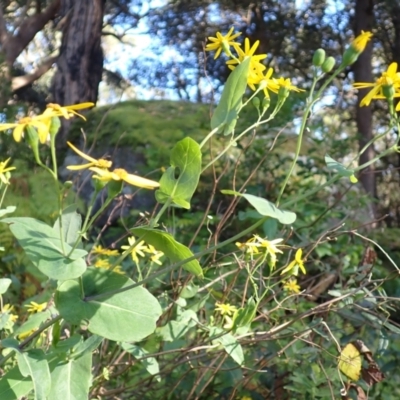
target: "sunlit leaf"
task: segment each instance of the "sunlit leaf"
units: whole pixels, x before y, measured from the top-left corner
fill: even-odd
[[[113,293],[135,283],[132,280],[120,274],[107,270],[95,268],[89,268],[82,277],[82,286],[76,280],[68,280],[59,286],[55,299],[57,308],[63,318],[67,321],[75,324],[88,323],[88,331],[111,340],[132,342],[141,340],[151,334],[156,329],[156,323],[162,312],[161,308],[157,300],[149,291],[142,287],[137,287],[117,293]]]
[[[260,215],[264,216],[268,216],[276,219],[283,224],[289,225],[295,222],[296,218],[296,214],[290,211],[281,210],[274,205],[274,204],[263,198],[249,194],[244,194],[231,190],[222,190],[221,192],[225,194],[231,195],[240,196],[246,199],[256,210]]]
[[[249,56],[232,71],[228,78],[224,88],[218,105],[211,119],[211,129],[219,128],[219,132],[223,132],[225,136],[228,135],[234,130],[240,109],[242,106],[242,98],[246,90],[251,58]]]
[[[171,166],[164,173],[160,181],[160,187],[156,192],[156,198],[158,202],[163,204],[170,198],[173,204],[186,209],[190,209],[190,201],[198,184],[201,172],[202,155],[199,144],[192,139],[187,137],[176,144],[172,150],[170,162]]]
[[[360,352],[351,342],[345,346],[340,355],[339,360],[339,370],[343,373],[349,378],[354,381],[358,381],[360,377],[362,364],[362,360]]]
[[[32,349],[25,352],[17,352],[16,356],[20,372],[25,377],[30,376],[33,383],[35,400],[46,400],[49,393],[50,392],[51,382],[49,366],[44,353],[41,349]]]
[[[43,222],[32,218],[22,217],[20,218],[8,218],[1,221],[10,224],[10,229],[16,238],[30,260],[40,271],[49,277],[58,280],[72,279],[81,276],[86,269],[86,264],[83,258],[87,253],[84,249],[75,249],[70,256],[72,248],[69,244],[61,241],[59,232]]]

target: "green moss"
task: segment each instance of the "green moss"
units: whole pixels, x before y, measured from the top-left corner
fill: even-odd
[[[90,140],[95,140],[100,145],[106,144],[110,146],[145,146],[149,145],[160,146],[169,146],[187,135],[199,140],[209,132],[209,106],[190,103],[167,101],[139,101],[135,100],[96,108],[87,114],[87,122],[80,120],[75,122],[70,133],[70,137],[75,139],[81,135],[81,129],[85,130]]]

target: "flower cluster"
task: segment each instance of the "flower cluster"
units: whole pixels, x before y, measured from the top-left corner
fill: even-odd
[[[284,242],[282,238],[271,240],[264,239],[257,235],[252,235],[254,236],[244,243],[237,242],[236,246],[252,256],[259,254],[263,254],[269,257],[269,263],[272,270],[276,266],[278,254],[283,254],[283,251],[278,247],[282,248],[286,246],[280,243]],[[295,254],[295,258],[281,271],[280,275],[284,275],[289,279],[284,281],[283,285],[283,289],[291,293],[300,293],[300,288],[295,277],[299,275],[299,270],[304,274],[306,274],[306,269],[304,263],[303,253],[301,248],[298,248]]]
[[[46,109],[41,115],[33,116],[27,116],[20,118],[18,122],[0,124],[0,131],[3,131],[13,129],[13,137],[16,142],[20,142],[25,132],[30,130],[37,134],[40,142],[43,144],[47,141],[49,135],[53,117],[63,117],[68,119],[74,115],[76,115],[84,119],[85,118],[74,110],[89,108],[94,106],[94,103],[88,103],[90,102],[67,106],[62,106],[52,103],[48,104]]]
[[[277,253],[284,253],[278,248],[283,246],[279,244],[284,240],[282,239],[275,239],[270,241],[266,239],[264,239],[257,235],[255,235],[245,243],[236,242],[236,246],[244,250],[248,253],[252,255],[262,253],[268,255],[270,260],[271,267],[274,268],[276,264],[277,258]]]
[[[284,98],[292,91],[299,92],[304,91],[291,84],[290,78],[281,78],[277,79],[272,77],[273,73],[272,67],[268,69],[262,62],[267,56],[267,54],[255,54],[261,42],[257,41],[251,45],[249,39],[245,37],[244,44],[244,50],[239,43],[234,40],[242,34],[240,32],[233,34],[233,26],[225,36],[218,32],[216,33],[216,37],[209,37],[208,39],[211,43],[207,44],[205,50],[208,51],[216,51],[214,58],[218,58],[222,51],[230,58],[226,63],[231,70],[234,70],[236,66],[246,59],[250,57],[250,69],[247,82],[249,87],[253,90],[263,90],[265,97],[269,99],[269,91],[276,93],[279,97]],[[231,46],[236,52],[236,56],[231,53]]]
[[[144,258],[148,253],[149,255],[150,261],[159,265],[162,265],[162,262],[160,260],[164,255],[164,253],[155,249],[154,246],[145,243],[143,240],[137,243],[134,236],[128,238],[129,245],[120,246],[122,250],[129,250],[133,261],[137,266],[139,263],[139,257]]]

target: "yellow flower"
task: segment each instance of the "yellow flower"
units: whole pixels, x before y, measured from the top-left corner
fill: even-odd
[[[255,55],[254,54],[258,47],[260,42],[256,41],[250,48],[250,43],[248,38],[245,38],[245,44],[244,51],[240,48],[236,48],[238,55],[238,59],[233,59],[226,62],[229,69],[234,70],[237,64],[241,63],[246,57],[251,57],[249,71],[248,82],[252,83],[257,79],[257,75],[266,69],[266,68],[260,61],[266,58],[267,54]]]
[[[139,264],[139,260],[138,255],[142,257],[145,257],[144,251],[148,253],[148,247],[144,244],[145,242],[144,241],[140,241],[134,248],[130,250],[132,259],[136,264]],[[130,248],[136,241],[135,236],[134,238],[133,236],[128,238],[128,240],[129,246],[121,246],[121,249],[126,250],[130,249]]]
[[[283,284],[283,289],[295,294],[300,293],[301,289],[301,287],[297,284],[297,280],[295,279],[290,279]]]
[[[397,70],[397,63],[393,62],[389,66],[386,71],[384,71],[380,77],[373,83],[358,82],[353,84],[353,87],[356,89],[372,88],[365,97],[361,100],[360,106],[369,106],[370,102],[374,99],[382,99],[386,98],[385,94],[385,90],[389,88],[393,88],[395,90],[400,88],[400,74]],[[400,93],[395,93],[390,97],[399,97]]]
[[[119,168],[112,171],[113,172],[96,167],[88,168],[97,174],[92,177],[104,182],[108,182],[112,180],[117,181],[123,181],[134,186],[149,189],[153,189],[159,187],[159,183],[133,174],[129,174],[126,170]]]
[[[275,266],[277,259],[277,254],[279,253],[283,253],[277,246],[284,240],[280,238],[272,240],[270,241],[266,239],[262,239],[262,238],[256,235],[254,235],[254,236],[257,241],[259,247],[264,248],[266,252],[270,257],[272,268]]]
[[[252,75],[252,77],[248,79],[248,83],[249,87],[253,90],[257,90],[256,89],[255,85],[259,85],[262,89],[264,91],[265,97],[269,97],[268,89],[275,93],[278,93],[279,87],[277,83],[276,83],[274,79],[270,79],[273,73],[273,68],[269,68],[265,75],[264,75],[262,71],[261,72],[257,71],[255,75]]]
[[[27,308],[28,313],[32,313],[41,312],[46,309],[47,303],[48,302],[46,302],[39,304],[33,301],[31,301],[30,304],[24,306]]]
[[[51,103],[47,104],[47,108],[43,114],[44,115],[49,115],[53,112],[57,113],[57,116],[62,116],[66,119],[68,119],[73,115],[74,115],[78,116],[86,121],[86,118],[74,110],[78,110],[93,107],[95,103],[89,102],[85,102],[87,103],[82,103],[73,105],[65,106],[61,106],[57,104]]]
[[[97,268],[102,268],[107,269],[111,267],[111,265],[108,260],[103,259],[99,259],[95,261],[94,266]]]
[[[18,318],[18,316],[14,314],[13,315],[14,307],[9,304],[5,304],[3,307],[2,311],[0,314],[8,314],[10,318],[11,321],[15,323]]]
[[[215,54],[214,59],[218,58],[222,50],[229,56],[230,54],[230,46],[232,46],[236,49],[239,48],[240,44],[235,42],[234,39],[241,35],[241,32],[233,34],[234,27],[233,26],[225,36],[218,32],[216,33],[216,37],[207,37],[212,43],[207,44],[205,50],[210,51],[216,50]]]
[[[97,254],[109,256],[118,256],[119,254],[118,250],[114,249],[115,250],[107,249],[104,248],[100,245],[96,246],[94,246],[92,252],[95,254]]]
[[[221,303],[216,303],[215,310],[216,311],[217,311],[223,316],[228,315],[226,316],[230,316],[233,315],[236,310],[237,312],[237,307],[233,306],[232,306],[228,303],[225,304]]]
[[[78,170],[85,169],[93,167],[96,167],[102,169],[106,169],[111,167],[112,166],[112,162],[108,160],[102,159],[98,159],[98,160],[91,157],[82,152],[74,146],[69,142],[67,142],[68,146],[72,148],[77,154],[86,160],[90,162],[89,163],[80,165],[75,165],[67,166],[67,169],[72,170]]]
[[[113,271],[119,274],[123,275],[125,274],[124,271],[123,271],[121,266],[117,266],[113,268]]]
[[[290,78],[284,79],[286,78],[281,77],[278,79],[274,79],[274,83],[278,86],[280,92],[281,91],[288,93],[289,91],[300,92],[304,92],[304,90],[296,87],[297,86],[292,85],[291,80]]]
[[[371,32],[367,31],[365,32],[362,30],[360,35],[359,35],[352,41],[351,46],[355,51],[359,53],[363,52],[366,46],[372,37],[373,35]]]
[[[10,159],[9,157],[6,161],[2,162],[0,162],[0,180],[5,184],[9,184],[9,174],[6,173],[8,172],[15,169],[15,167],[7,167],[8,161],[9,163]]]
[[[13,131],[13,137],[16,142],[20,142],[24,131],[29,126],[37,129],[39,139],[41,143],[45,143],[49,134],[50,118],[49,116],[39,115],[41,116],[29,117],[24,117],[20,119],[17,123],[10,123],[0,124],[0,131],[2,131],[14,128]]]
[[[155,249],[155,247],[151,245],[148,245],[147,250],[143,250],[146,251],[148,253],[152,254],[150,257],[151,261],[159,265],[162,265],[162,263],[160,260],[161,257],[163,257],[164,253]]]
[[[290,272],[290,275],[298,276],[299,267],[303,274],[306,274],[306,271],[302,257],[302,249],[300,248],[296,251],[295,258],[295,259],[289,263],[289,265],[282,270],[281,275],[287,272]]]
[[[245,243],[236,242],[235,245],[240,249],[246,251],[246,253],[250,253],[251,255],[259,253],[258,246],[259,245],[251,242],[254,241],[254,238],[253,238],[251,239]]]

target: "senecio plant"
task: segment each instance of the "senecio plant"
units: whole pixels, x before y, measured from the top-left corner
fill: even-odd
[[[202,172],[211,166],[250,132],[273,120],[289,96],[305,91],[295,86],[290,78],[274,77],[274,71],[261,63],[268,55],[256,53],[259,41],[251,45],[248,38],[241,45],[233,28],[225,35],[218,33],[210,38],[205,50],[228,57],[227,65],[231,72],[211,120],[211,131],[200,144],[188,136],[177,143],[171,151],[170,164],[158,182],[132,174],[123,169],[112,169],[112,162],[106,159],[95,159],[68,141],[68,146],[84,160],[84,164],[67,166],[72,173],[84,169],[91,171],[95,190],[84,219],[77,211],[76,205],[64,205],[67,192],[73,187],[72,181],[59,182],[57,166],[56,144],[61,118],[84,117],[77,111],[94,106],[90,103],[65,106],[50,103],[41,115],[23,117],[18,122],[1,124],[0,130],[12,133],[15,141],[30,148],[36,163],[53,177],[60,207],[52,226],[30,217],[12,217],[16,207],[9,206],[0,210],[1,223],[7,225],[32,264],[49,279],[42,284],[48,294],[48,301],[40,303],[32,301],[23,309],[3,301],[13,284],[9,276],[0,279],[0,302],[1,355],[0,399],[24,398],[57,399],[113,398],[113,394],[128,398],[216,398],[206,387],[212,384],[227,398],[252,399],[254,394],[250,384],[257,371],[266,372],[278,357],[301,341],[306,340],[315,351],[311,335],[320,335],[322,346],[334,345],[333,351],[322,352],[326,362],[315,362],[313,388],[321,387],[328,377],[334,382],[326,387],[325,398],[337,398],[336,389],[341,390],[343,396],[354,387],[361,370],[361,350],[350,348],[343,352],[338,340],[322,317],[305,322],[310,317],[325,312],[361,292],[360,286],[375,288],[370,276],[353,288],[326,302],[295,313],[294,306],[304,301],[306,288],[298,281],[299,276],[307,274],[307,259],[312,249],[289,238],[262,236],[257,229],[270,220],[284,228],[296,223],[296,202],[309,198],[344,177],[356,184],[356,173],[390,152],[399,152],[398,137],[392,147],[367,164],[357,165],[356,161],[369,145],[385,136],[376,136],[347,167],[326,155],[326,166],[331,172],[331,178],[306,192],[283,197],[298,160],[303,137],[311,111],[333,79],[356,60],[372,37],[371,32],[363,32],[350,43],[339,65],[320,48],[313,56],[313,79],[307,98],[292,163],[282,183],[275,202],[243,192],[226,189],[223,194],[243,198],[255,209],[256,221],[238,234],[222,242],[196,247],[199,251],[194,254],[189,247],[177,241],[160,219],[170,207],[189,210]],[[159,207],[142,225],[129,228],[129,236],[119,248],[103,248],[98,239],[90,241],[90,232],[96,220],[120,193],[125,184],[154,191]],[[400,94],[400,75],[394,62],[375,83],[355,83],[354,88],[372,88],[360,105],[365,106],[376,98],[388,101],[392,128],[400,129],[393,102]],[[205,261],[210,254],[229,248],[231,262],[225,263],[232,271],[214,273]],[[234,130],[240,113],[247,105],[257,107],[258,119],[241,133]],[[215,136],[224,139],[225,146],[205,166],[201,160],[205,146]],[[14,168],[8,159],[0,163],[1,199],[3,204]],[[245,286],[223,293],[218,289],[233,272],[245,280]],[[158,290],[161,280],[179,271],[179,288]],[[254,344],[274,340],[275,347],[255,355]],[[49,146],[52,162],[45,163],[40,158],[40,146]],[[107,195],[99,211],[93,212],[94,202],[100,192]],[[157,394],[146,389],[150,383],[157,386]],[[302,378],[309,391],[309,376]],[[126,267],[130,261],[132,268],[128,274]],[[112,391],[104,391],[109,381]],[[117,370],[122,365],[128,365],[129,369]],[[293,381],[285,382],[289,389]]]

